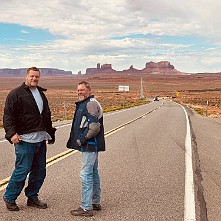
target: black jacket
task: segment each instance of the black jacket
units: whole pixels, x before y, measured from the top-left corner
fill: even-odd
[[[52,137],[52,141],[56,140],[55,139],[55,133],[56,129],[52,127],[51,114],[48,103],[48,101],[43,91],[47,90],[38,86],[39,91],[43,101],[43,110],[41,114],[40,113],[34,98],[28,86],[23,83],[22,85],[16,88],[9,93],[6,99],[4,111],[3,122],[4,127],[5,131],[5,138],[11,143],[11,137],[16,133],[20,135],[23,134],[40,131],[45,131]]]
[[[93,100],[94,100],[93,96],[91,96],[86,99],[87,100],[76,102],[76,110],[75,112],[69,139],[67,143],[67,148],[70,148],[78,150],[84,152],[94,152],[105,151],[104,126],[103,128],[103,114],[98,120],[98,117],[91,114],[87,109],[87,104]],[[90,125],[93,123],[99,123],[100,125],[99,131],[96,135],[89,139],[87,137]],[[82,126],[83,121],[88,122]],[[81,145],[78,144],[78,139],[81,143]]]

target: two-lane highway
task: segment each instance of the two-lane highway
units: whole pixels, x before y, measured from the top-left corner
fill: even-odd
[[[185,111],[183,107],[173,102],[162,100],[138,107],[105,114],[104,118],[107,150],[99,156],[99,166],[101,181],[103,210],[95,213],[94,218],[86,218],[92,220],[122,220],[159,221],[166,220],[170,221],[195,220],[221,220],[221,216],[219,206],[221,201],[219,196],[213,197],[213,193],[218,194],[220,182],[218,178],[220,169],[214,167],[220,164],[220,158],[216,153],[220,151],[220,124],[203,118],[199,118],[189,111]],[[63,154],[67,152],[66,145],[70,130],[70,122],[55,123],[57,128],[56,137],[56,143],[48,146],[48,157],[49,161],[47,171],[47,176],[39,196],[49,204],[49,208],[44,211],[26,207],[26,199],[23,192],[17,201],[20,211],[13,213],[6,210],[2,201],[0,205],[0,220],[34,220],[79,220],[79,218],[70,216],[69,210],[79,206],[81,195],[81,186],[79,176],[81,156],[78,152],[72,152],[67,155]],[[14,148],[8,142],[1,140],[0,145],[0,182],[10,176],[14,165]],[[4,184],[0,188],[0,198],[4,193]],[[210,147],[209,142],[213,147],[207,152]],[[188,126],[190,134],[188,138]],[[211,129],[212,135],[207,129]],[[193,180],[191,186],[191,175]]]

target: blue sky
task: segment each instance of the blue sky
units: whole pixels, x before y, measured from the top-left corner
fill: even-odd
[[[1,32],[0,40],[0,44],[3,46],[8,46],[6,47],[15,46],[28,45],[35,44],[39,44],[44,43],[55,40],[56,36],[52,34],[47,30],[40,29],[36,29],[31,27],[25,26],[19,24],[1,23],[0,24],[0,34]]]
[[[178,70],[189,73],[204,72],[221,72],[221,32],[220,28],[221,18],[220,12],[221,6],[221,1],[214,0],[212,5],[208,0],[201,1],[197,0],[188,1],[174,0],[161,0],[157,1],[149,0],[115,0],[111,1],[103,0],[55,0],[52,5],[49,0],[39,0],[38,2],[31,0],[22,3],[16,0],[1,2],[0,9],[0,68],[16,68],[33,66],[57,68],[65,70],[70,70],[74,73],[80,71],[84,74],[87,67],[96,67],[96,63],[111,63],[114,70],[122,70],[127,69],[132,65],[138,69],[143,69],[147,62],[169,61]]]

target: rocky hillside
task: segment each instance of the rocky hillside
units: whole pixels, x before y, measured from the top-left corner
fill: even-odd
[[[25,74],[27,69],[26,68],[12,69],[7,68],[3,69],[0,69],[0,77],[23,77]],[[58,69],[46,68],[40,68],[41,72],[42,75],[47,76],[45,75],[49,76],[56,75],[56,76],[61,75],[66,75],[64,76],[71,75],[72,75],[72,72],[70,71],[66,71]]]
[[[150,73],[154,73],[171,74],[182,74],[181,72],[176,70],[173,65],[169,64],[171,63],[167,61],[162,61],[157,63],[153,62],[148,62],[143,70],[141,70],[141,72]]]
[[[113,73],[118,74],[116,73],[123,74],[166,74],[179,75],[186,74],[176,70],[174,66],[169,63],[171,62],[166,61],[162,61],[160,62],[147,62],[144,68],[144,69],[139,70],[134,68],[132,64],[129,69],[121,71],[117,71],[113,69],[111,64],[102,64],[104,65],[97,64],[97,67],[95,68],[87,68],[86,70],[86,74],[100,74]]]

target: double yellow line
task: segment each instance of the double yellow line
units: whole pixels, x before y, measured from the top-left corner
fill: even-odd
[[[48,159],[47,159],[46,163],[46,167],[48,167],[58,162],[75,153],[79,151],[75,150],[69,149]],[[121,125],[105,133],[105,137],[107,137],[116,132],[122,129],[127,125],[137,120],[142,118],[148,114],[149,114],[157,109],[161,107],[161,106],[158,107],[136,118]],[[5,189],[10,179],[10,177],[8,177],[0,181],[0,191]]]

